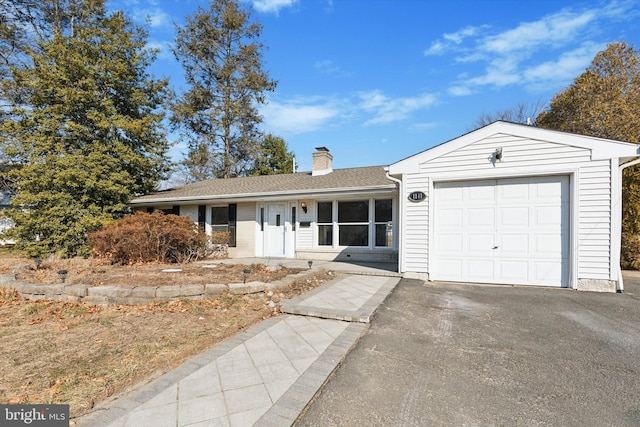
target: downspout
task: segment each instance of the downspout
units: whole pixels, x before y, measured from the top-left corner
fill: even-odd
[[[622,188],[623,170],[631,166],[635,165],[640,164],[640,157],[635,160],[631,161],[619,166],[620,182]],[[624,293],[624,283],[621,269],[620,262],[618,262],[618,284],[619,282],[618,288],[618,292]],[[620,211],[622,216],[622,206]],[[621,223],[622,225],[622,220]]]
[[[397,223],[398,231],[398,273],[401,273],[402,260],[404,251],[402,250],[403,236],[402,230],[403,224],[403,204],[401,196],[402,188],[402,181],[396,178],[392,177],[389,173],[389,167],[384,167],[386,178],[398,184],[398,219]]]

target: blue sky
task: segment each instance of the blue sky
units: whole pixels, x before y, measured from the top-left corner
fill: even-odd
[[[263,25],[264,67],[279,84],[262,109],[264,131],[283,137],[295,155],[299,171],[311,170],[311,153],[319,146],[327,146],[334,157],[334,168],[387,165],[468,132],[482,113],[491,113],[520,104],[548,103],[554,94],[565,88],[589,65],[595,54],[611,42],[625,41],[640,49],[640,1],[488,0],[243,0],[242,4],[253,9],[253,19]],[[158,77],[168,77],[176,91],[183,89],[183,72],[170,51],[174,36],[174,23],[182,26],[185,16],[194,13],[198,6],[208,7],[208,1],[186,0],[110,0],[108,4],[111,9],[123,9],[139,24],[149,19],[150,44],[161,49],[158,59],[150,71]],[[169,136],[176,143],[171,152],[177,161],[185,149],[175,135]]]

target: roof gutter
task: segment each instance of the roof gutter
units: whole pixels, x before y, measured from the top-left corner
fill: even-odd
[[[625,163],[619,166],[620,183],[622,183],[622,176],[624,169],[635,165],[640,164],[640,158],[636,158],[635,160]],[[624,284],[620,262],[618,262],[618,292],[624,293]]]
[[[404,223],[403,219],[404,205],[402,197],[403,183],[401,180],[391,176],[389,170],[389,166],[384,167],[386,178],[396,183],[398,187],[398,219],[396,222],[399,228],[398,233],[398,255],[399,253],[398,262],[398,271],[401,272],[403,265],[403,261],[404,253],[402,244],[403,244],[403,232]]]

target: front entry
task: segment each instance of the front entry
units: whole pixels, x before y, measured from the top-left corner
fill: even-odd
[[[286,205],[283,203],[275,203],[273,204],[267,204],[266,208],[267,214],[267,220],[265,228],[264,238],[265,250],[264,249],[265,256],[274,257],[285,257],[285,221]]]

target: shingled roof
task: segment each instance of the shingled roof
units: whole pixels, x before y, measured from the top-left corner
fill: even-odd
[[[231,178],[227,179],[212,179],[190,184],[178,188],[158,192],[133,199],[130,204],[170,203],[211,199],[231,199],[256,198],[281,195],[288,196],[351,191],[392,190],[396,188],[395,183],[387,178],[384,166],[374,166],[357,168],[337,169],[325,175],[312,176],[311,172]]]

